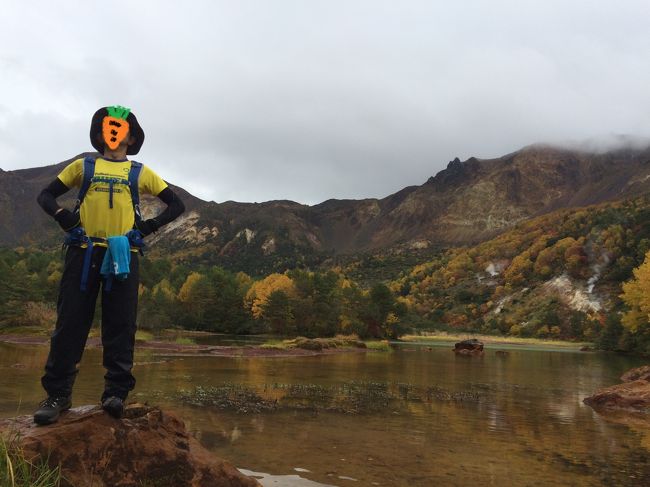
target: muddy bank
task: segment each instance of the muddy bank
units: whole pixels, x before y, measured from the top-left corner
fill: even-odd
[[[137,341],[135,350],[151,350],[160,354],[180,356],[196,356],[243,357],[282,357],[328,355],[343,353],[353,353],[366,352],[367,348],[357,347],[343,347],[314,349],[296,348],[285,348],[265,346],[224,346],[189,344],[178,343],[160,340]],[[0,342],[16,344],[35,345],[49,345],[49,336],[34,336],[7,334],[0,336]],[[99,337],[88,337],[87,347],[101,347],[101,341]]]

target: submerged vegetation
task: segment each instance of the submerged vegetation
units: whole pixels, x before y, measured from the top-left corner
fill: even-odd
[[[479,402],[485,393],[477,388],[465,391],[447,391],[437,386],[421,387],[406,383],[368,382],[349,381],[336,385],[298,384],[267,384],[257,387],[240,384],[227,383],[213,387],[197,387],[191,391],[180,391],[179,398],[183,401],[194,406],[209,407],[241,413],[257,413],[282,410],[301,410],[350,414],[367,414],[381,412],[388,409],[397,410],[411,403],[430,403],[434,401],[453,402]]]

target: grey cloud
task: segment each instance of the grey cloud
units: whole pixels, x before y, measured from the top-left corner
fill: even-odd
[[[63,9],[45,2],[36,10],[20,3],[11,3],[0,21],[0,87],[5,95],[0,103],[0,168],[9,169],[62,160],[89,147],[86,127],[96,107],[116,103],[132,106],[148,135],[139,160],[150,163],[161,175],[206,199],[252,201],[287,198],[312,204],[330,198],[382,197],[410,184],[420,184],[456,157],[495,157],[536,142],[564,143],[568,140],[609,139],[611,133],[642,137],[649,133],[650,37],[645,26],[650,9],[646,1],[520,1],[407,2],[334,0],[326,2],[279,1],[189,2],[181,9],[176,2],[113,2],[111,6],[70,1]],[[52,35],[16,40],[27,21],[37,33],[50,30]],[[102,27],[111,32],[107,46]],[[103,19],[87,28],[89,18]]]

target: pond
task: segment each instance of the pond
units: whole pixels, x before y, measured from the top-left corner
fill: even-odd
[[[137,352],[135,372],[138,383],[130,399],[157,404],[177,411],[202,444],[246,472],[259,472],[264,485],[303,486],[379,485],[383,486],[488,485],[650,485],[650,433],[607,422],[581,401],[600,387],[617,383],[622,372],[645,363],[639,359],[609,354],[515,347],[492,346],[482,358],[455,357],[448,342],[435,345],[403,344],[388,352],[345,353],[315,357],[249,358],[166,356],[147,351]],[[353,384],[396,392],[386,403],[353,411],[303,407],[285,407],[269,411],[247,412],[195,406],[183,400],[178,392],[221,386],[225,383],[273,393],[296,385],[337,392]],[[43,396],[39,382],[48,347],[0,344],[0,418],[31,413]],[[75,406],[97,402],[102,391],[101,350],[89,348],[84,355],[72,402]]]

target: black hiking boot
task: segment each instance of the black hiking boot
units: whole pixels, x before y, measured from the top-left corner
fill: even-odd
[[[58,420],[60,413],[71,408],[71,400],[69,396],[50,396],[39,404],[39,409],[34,414],[34,423],[41,425],[46,425],[54,423]]]
[[[108,412],[113,418],[119,419],[123,416],[124,410],[124,401],[120,398],[115,396],[111,396],[102,400],[102,409]]]

